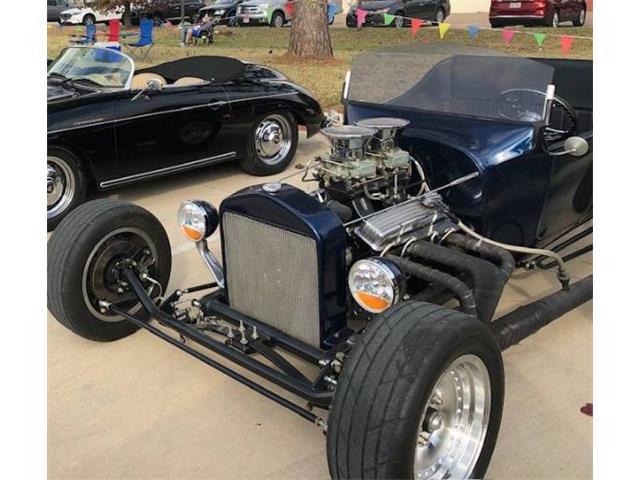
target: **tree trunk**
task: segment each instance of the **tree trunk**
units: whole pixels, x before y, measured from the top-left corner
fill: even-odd
[[[131,12],[131,6],[130,2],[126,2],[124,5],[124,11],[122,15],[122,22],[126,28],[128,28],[132,27]]]
[[[326,0],[298,0],[295,5],[295,14],[290,35],[289,48],[289,53],[294,56],[301,57],[305,57],[328,58],[333,56],[327,16],[327,5]]]

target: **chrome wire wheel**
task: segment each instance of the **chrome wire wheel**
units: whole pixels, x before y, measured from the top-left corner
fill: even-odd
[[[55,218],[67,209],[73,200],[76,189],[75,175],[70,165],[61,158],[53,156],[47,156],[47,219]]]
[[[394,22],[394,26],[397,28],[403,28],[404,26],[404,18],[400,15],[399,15],[395,17]]]
[[[584,24],[586,20],[586,11],[583,7],[580,11],[579,18],[579,22],[580,26],[584,25]]]
[[[445,15],[444,11],[440,9],[440,10],[437,11],[435,19],[435,22],[439,24],[443,23],[445,19]]]
[[[148,234],[138,228],[126,227],[111,231],[97,243],[89,255],[84,267],[82,275],[82,293],[87,309],[97,318],[105,322],[118,322],[124,319],[121,316],[107,313],[100,308],[99,301],[106,300],[128,310],[131,315],[135,313],[142,307],[134,294],[122,288],[122,279],[118,274],[118,262],[125,260],[135,260],[143,269],[148,271],[150,277],[155,277],[155,260],[158,256],[157,249]]]
[[[290,151],[292,143],[292,128],[289,121],[284,117],[277,114],[273,114],[263,119],[255,130],[255,137],[254,139],[256,152],[260,161],[268,165],[276,165],[283,161],[288,155]]]
[[[552,26],[553,28],[557,28],[559,25],[559,16],[558,12],[554,12],[552,20]]]
[[[483,448],[488,427],[491,407],[491,384],[488,370],[484,363],[478,356],[470,354],[455,359],[444,371],[439,378],[429,396],[419,424],[414,460],[414,478],[421,479],[470,478]]]

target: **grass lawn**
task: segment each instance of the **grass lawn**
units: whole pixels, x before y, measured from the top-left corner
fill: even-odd
[[[156,44],[152,53],[150,63],[154,64],[193,55],[224,55],[267,65],[277,69],[313,93],[325,109],[332,108],[340,109],[340,94],[345,72],[350,69],[352,57],[360,52],[379,48],[423,41],[440,42],[437,27],[423,27],[416,39],[412,38],[409,29],[381,28],[367,28],[360,30],[344,28],[332,28],[331,33],[334,56],[332,60],[300,60],[286,56],[290,28],[276,29],[266,27],[220,28],[216,30],[229,35],[216,35],[216,42],[211,45],[182,48],[178,43],[179,35],[177,27],[163,27],[155,30]],[[466,30],[452,27],[443,41],[459,44],[469,44],[522,56],[539,57],[563,57],[559,37],[547,37],[542,47],[538,47],[532,35],[516,35],[510,44],[505,44],[500,31],[482,30],[475,41],[470,40]],[[75,27],[58,28],[51,25],[48,30],[47,58],[55,58],[61,49],[67,46],[70,35],[82,32],[83,28]],[[530,28],[522,30],[530,33],[535,32],[584,36],[591,37],[593,32],[591,27],[562,27],[558,29],[544,28]],[[592,39],[576,39],[568,58],[592,58]],[[149,62],[137,65],[141,67],[148,66]]]

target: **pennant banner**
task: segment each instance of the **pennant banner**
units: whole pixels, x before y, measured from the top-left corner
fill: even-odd
[[[267,23],[270,24],[271,24],[272,18],[274,11],[274,7],[268,7],[266,11],[267,19]]]
[[[506,43],[510,43],[515,35],[516,32],[512,30],[503,30],[502,33],[503,38],[505,42]]]
[[[534,33],[533,35],[535,40],[536,40],[538,46],[542,46],[543,43],[546,37],[546,34],[542,33]]]
[[[367,11],[362,9],[358,9],[356,10],[357,24],[357,28],[359,28],[364,24],[366,16],[367,16]]]
[[[384,22],[385,26],[387,26],[391,24],[395,19],[396,17],[393,15],[385,13],[383,17]]]
[[[560,40],[561,42],[561,47],[562,51],[564,54],[568,54],[570,50],[575,39],[571,36],[563,35]]]
[[[438,25],[439,31],[440,39],[443,39],[445,35],[451,26],[451,24],[447,23],[441,23]]]
[[[411,21],[411,33],[413,37],[417,36],[419,30],[424,23],[421,19],[412,18]]]
[[[479,27],[478,27],[474,25],[470,25],[469,27],[468,25],[468,31],[469,37],[473,40],[475,40],[476,39],[478,35],[480,30]]]

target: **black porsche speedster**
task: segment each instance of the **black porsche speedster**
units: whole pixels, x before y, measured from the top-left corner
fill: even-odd
[[[270,175],[284,170],[293,158],[297,147],[299,126],[306,127],[308,137],[318,132],[323,116],[320,105],[310,94],[275,70],[226,57],[194,56],[137,71],[131,58],[117,51],[100,48],[73,47],[65,50],[48,67],[48,149],[47,172],[47,219],[49,231],[74,208],[83,202],[88,185],[93,184],[102,190],[230,160],[238,160],[243,169],[252,175]]]

